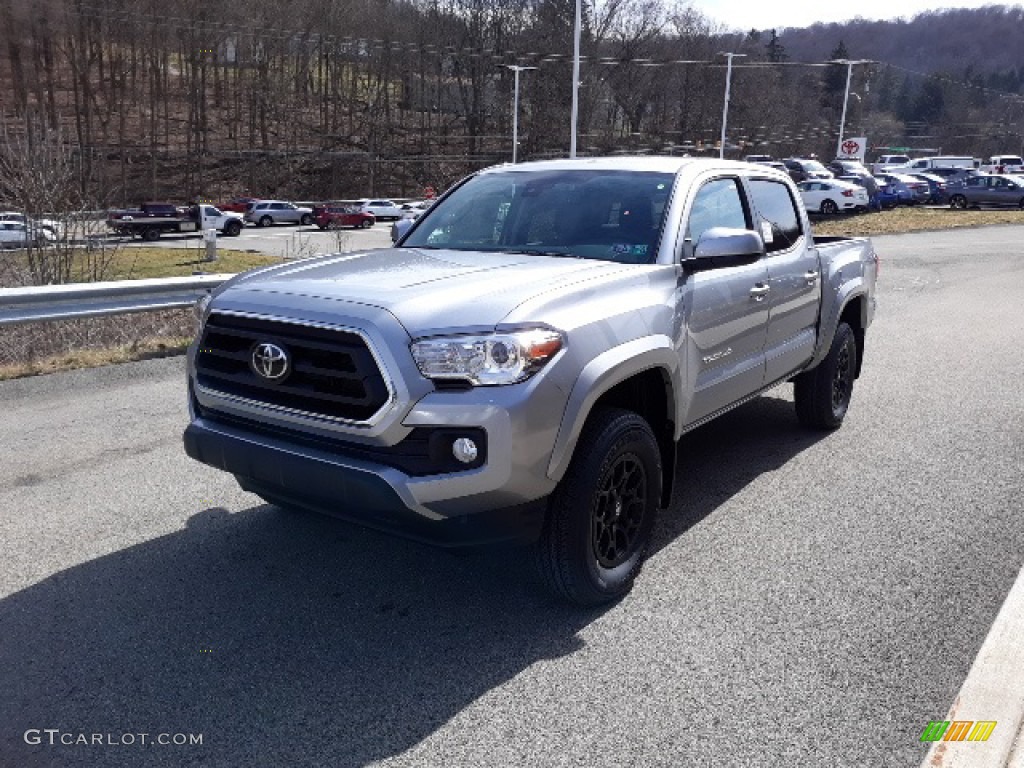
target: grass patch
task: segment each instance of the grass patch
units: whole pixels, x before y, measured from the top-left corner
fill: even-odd
[[[239,251],[218,249],[218,259],[214,262],[203,261],[205,254],[204,250],[195,249],[149,247],[121,248],[111,262],[108,280],[114,280],[171,277],[192,275],[195,270],[213,273],[235,273],[262,266],[281,263],[282,259],[276,256]]]
[[[869,236],[1011,224],[1024,225],[1024,210],[957,210],[945,208],[899,207],[888,211],[866,214],[846,214],[825,218],[814,217],[813,228],[815,234],[827,235]]]
[[[191,337],[152,337],[113,347],[106,347],[95,349],[80,349],[39,359],[32,359],[16,363],[0,364],[0,381],[50,373],[165,357],[183,354],[191,342]]]

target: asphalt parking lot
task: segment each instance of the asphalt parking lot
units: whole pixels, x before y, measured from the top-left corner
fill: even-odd
[[[331,253],[390,247],[390,221],[378,221],[374,226],[366,229],[349,228],[337,230],[324,231],[315,226],[290,226],[282,225],[264,228],[249,225],[236,237],[217,236],[218,248],[256,252],[288,258],[300,258],[322,253]],[[193,249],[205,247],[201,235],[191,234],[186,235],[164,234],[156,242],[145,242],[137,238],[121,238],[120,242],[129,247],[163,246]]]
[[[660,519],[653,553],[632,594],[614,607],[583,612],[554,602],[540,589],[519,549],[452,553],[378,535],[328,518],[283,512],[238,489],[230,478],[185,458],[180,442],[186,419],[183,360],[176,358],[0,383],[0,436],[8,455],[0,470],[0,766],[674,766],[917,766],[927,750],[918,738],[927,722],[944,717],[1024,561],[1022,510],[1024,451],[1024,347],[1022,226],[880,237],[879,309],[849,415],[841,431],[825,435],[801,431],[792,412],[791,391],[783,386],[683,438],[674,502]],[[25,731],[114,736],[117,744],[26,744]],[[125,744],[123,734],[201,734],[202,744]]]

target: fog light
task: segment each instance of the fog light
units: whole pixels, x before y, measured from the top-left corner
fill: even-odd
[[[461,462],[468,464],[476,460],[478,453],[478,449],[476,444],[471,438],[459,438],[452,444],[452,451],[455,458]]]

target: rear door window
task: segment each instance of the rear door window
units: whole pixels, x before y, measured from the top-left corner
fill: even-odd
[[[763,179],[749,179],[748,184],[753,206],[762,218],[761,234],[768,253],[786,250],[794,245],[803,233],[800,215],[796,204],[787,185],[778,181]]]

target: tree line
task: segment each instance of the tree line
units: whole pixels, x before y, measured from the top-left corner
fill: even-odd
[[[78,199],[122,203],[145,198],[218,198],[239,193],[296,198],[339,198],[365,194],[415,196],[427,185],[442,188],[474,168],[511,159],[513,64],[535,67],[520,76],[520,159],[565,156],[569,144],[574,0],[296,0],[290,3],[213,4],[192,0],[38,0],[0,7],[0,86],[7,95],[0,110],[8,163],[17,145],[30,161],[32,146],[55,141],[70,148]],[[841,40],[817,61],[797,60],[786,45],[788,30],[726,31],[681,0],[587,0],[584,13],[578,146],[580,153],[705,153],[717,150],[725,74],[723,49],[740,53],[733,74],[727,150],[731,156],[749,153],[831,155],[836,145],[847,67],[825,61],[868,55]],[[846,135],[867,135],[873,145],[939,146],[948,153],[1019,151],[1024,111],[1019,95],[1024,68],[993,73],[951,65],[931,73],[879,62],[854,67]],[[0,179],[0,195],[11,196]]]

